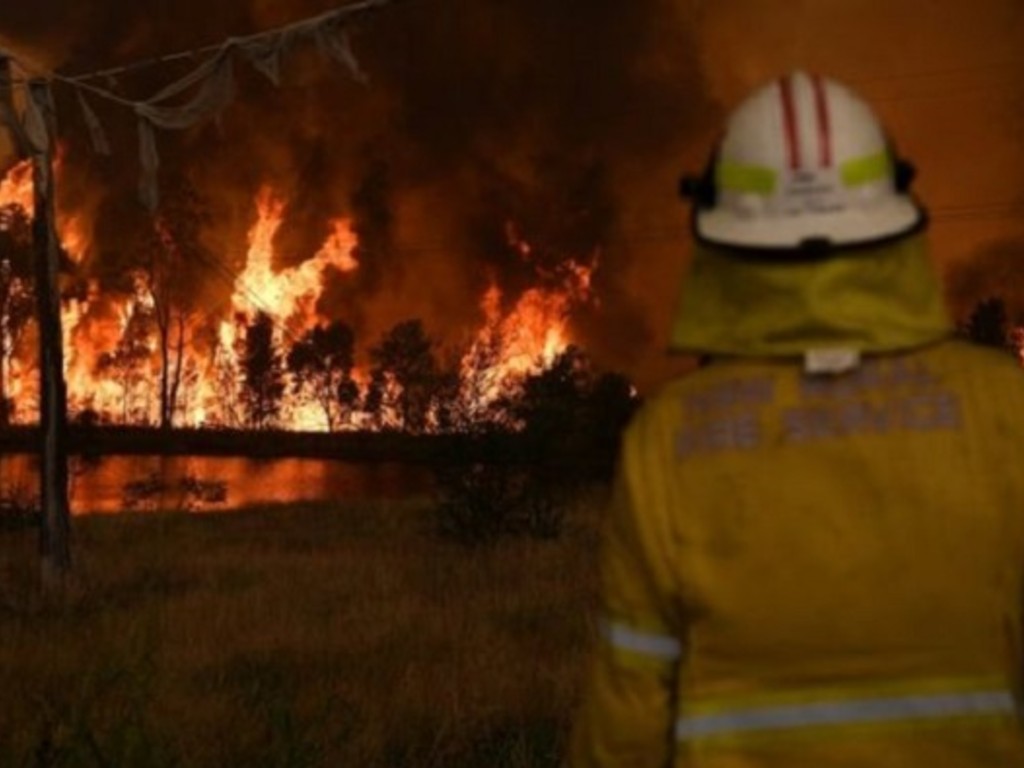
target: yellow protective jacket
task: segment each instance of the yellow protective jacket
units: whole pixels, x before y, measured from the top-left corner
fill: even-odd
[[[752,266],[701,251],[684,295],[674,339],[679,346],[719,353],[713,363],[673,383],[647,401],[627,431],[603,541],[601,610],[596,648],[573,730],[569,761],[573,768],[681,768],[982,767],[1024,766],[1024,734],[1020,723],[1022,586],[1024,582],[1024,377],[1011,356],[952,339],[919,239],[869,255],[859,254],[824,265]],[[735,293],[767,280],[784,306],[749,304],[735,323]],[[817,360],[848,360],[851,349],[864,357],[846,373],[809,374]],[[877,307],[883,283],[890,305]]]

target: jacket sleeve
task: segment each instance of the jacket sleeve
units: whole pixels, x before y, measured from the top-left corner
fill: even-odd
[[[666,520],[656,458],[643,454],[651,448],[635,438],[637,429],[631,429],[633,439],[627,436],[603,533],[598,632],[579,708],[574,721],[569,750],[570,768],[660,768],[669,764],[672,756],[675,681],[682,648],[671,592],[667,587],[671,569],[666,561]]]

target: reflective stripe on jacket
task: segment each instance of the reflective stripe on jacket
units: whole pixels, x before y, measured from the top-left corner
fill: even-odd
[[[915,350],[872,355],[850,374],[808,377],[795,359],[727,359],[678,380],[646,403],[627,431],[605,532],[602,560],[602,620],[571,744],[572,768],[663,766],[713,768],[868,766],[875,768],[973,768],[1024,765],[1024,734],[1020,726],[1021,613],[1024,578],[1024,375],[1010,356],[957,341],[942,341]]]
[[[842,731],[881,726],[913,727],[981,719],[1002,722],[1015,716],[1016,704],[1013,694],[1002,681],[994,680],[990,684],[965,687],[961,681],[948,681],[936,686],[923,680],[909,682],[904,692],[898,693],[882,690],[870,692],[862,688],[824,694],[807,692],[803,701],[786,701],[769,704],[720,703],[713,707],[691,706],[690,702],[683,703],[683,713],[674,724],[676,741],[693,743],[718,741],[724,744],[737,743],[759,737],[772,738],[781,733],[819,733],[827,729],[833,735]]]

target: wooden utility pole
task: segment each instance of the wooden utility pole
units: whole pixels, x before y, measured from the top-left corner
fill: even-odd
[[[23,125],[15,107],[12,90],[13,77],[9,58],[0,51],[0,128],[7,128],[21,158],[32,157],[34,208],[32,225],[39,334],[40,406],[40,548],[43,584],[48,589],[61,585],[70,568],[70,507],[68,497],[66,393],[64,376],[58,276],[60,252],[55,228],[54,187],[52,152],[55,133],[55,114],[49,87],[43,80],[33,80],[28,87],[27,117]]]
[[[70,514],[68,492],[66,386],[64,377],[59,285],[58,281],[60,252],[55,226],[53,155],[55,128],[55,112],[49,85],[43,80],[32,80],[28,86],[27,134],[32,146],[34,199],[33,240],[35,252],[35,275],[39,331],[40,393],[40,478],[41,524],[40,543],[43,582],[46,587],[60,586],[70,569]]]
[[[30,149],[27,137],[18,119],[14,103],[12,88],[13,81],[10,58],[0,49],[0,130],[6,128],[14,145],[19,160],[24,160],[30,156]]]

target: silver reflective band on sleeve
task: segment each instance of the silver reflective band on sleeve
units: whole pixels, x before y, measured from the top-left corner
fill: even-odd
[[[723,735],[827,726],[865,724],[904,721],[922,721],[960,717],[1001,714],[1012,714],[1015,710],[1015,702],[1011,693],[1005,689],[970,693],[902,696],[840,701],[822,701],[808,704],[758,708],[684,717],[677,721],[675,731],[677,740],[684,741]]]
[[[673,636],[644,632],[618,622],[608,621],[601,621],[601,634],[609,644],[616,648],[643,655],[649,656],[668,661],[673,661],[679,658],[681,654],[681,643]]]

